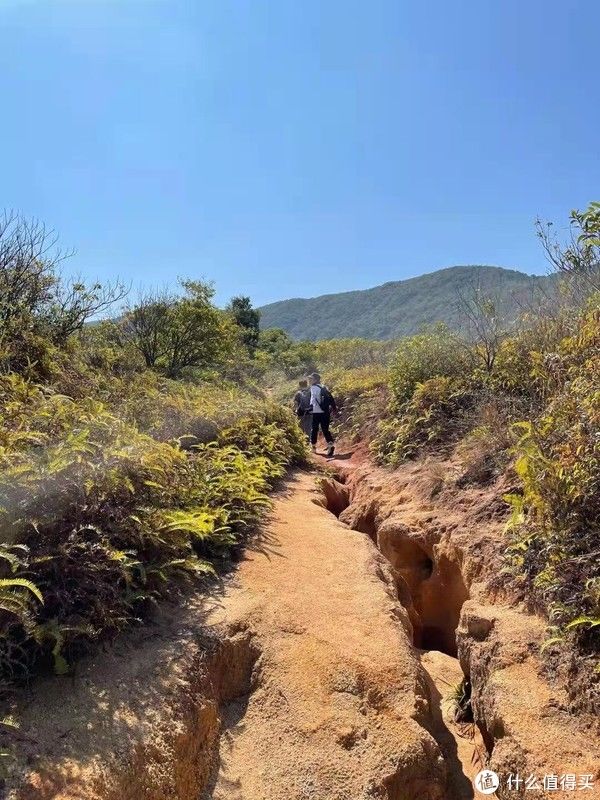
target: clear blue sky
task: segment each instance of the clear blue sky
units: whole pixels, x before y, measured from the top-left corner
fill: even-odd
[[[536,214],[563,223],[570,209],[600,198],[600,91],[597,78],[600,5],[582,0],[271,0],[0,0],[1,204],[41,218],[60,232],[63,243],[78,250],[68,268],[89,277],[120,276],[135,285],[173,283],[177,275],[213,279],[221,302],[236,293],[250,294],[257,303],[371,286],[458,263],[489,263],[541,272],[546,269],[531,227]]]

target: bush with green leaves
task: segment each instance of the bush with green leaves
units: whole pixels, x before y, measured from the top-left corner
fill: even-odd
[[[375,367],[383,367],[389,363],[398,345],[394,340],[378,341],[356,338],[332,339],[319,341],[314,344],[314,358],[322,371],[334,371],[361,369],[367,369]]]
[[[530,594],[547,608],[555,630],[554,641],[568,634],[576,636],[585,648],[600,649],[600,310],[587,311],[581,320],[577,334],[564,339],[553,356],[539,361],[536,376],[547,388],[549,398],[543,410],[532,419],[520,422],[516,427],[519,437],[515,450],[517,472],[523,489],[507,497],[513,508],[513,516],[510,528],[511,543],[508,552],[511,569],[521,580]]]
[[[241,340],[242,329],[231,315],[217,308],[212,302],[215,291],[212,285],[201,281],[179,279],[183,294],[177,295],[166,292],[152,292],[140,298],[125,314],[120,324],[122,340],[137,350],[143,358],[147,367],[155,369],[171,378],[177,378],[190,374],[194,370],[203,369],[222,364],[234,349],[237,341]]]
[[[95,398],[72,399],[12,374],[0,377],[0,400],[3,419],[0,444],[0,687],[30,673],[36,665],[48,664],[61,673],[92,641],[115,633],[142,616],[161,598],[174,595],[189,579],[213,573],[215,562],[224,559],[269,503],[266,490],[284,471],[287,465],[304,459],[304,445],[292,413],[263,399],[245,398],[218,389],[156,383],[154,390],[163,397],[149,420],[139,408],[134,411],[125,403],[120,413]],[[171,417],[178,411],[168,442],[157,417]],[[136,424],[135,415],[144,417],[147,434]]]
[[[434,447],[439,448],[465,434],[471,425],[470,414],[475,402],[476,394],[472,386],[462,378],[442,376],[429,379],[421,384],[417,384],[410,399],[397,407],[397,412],[391,414],[380,423],[378,434],[372,444],[372,450],[382,463],[395,466]]]
[[[305,447],[303,439],[300,435],[296,417],[279,404],[267,402],[263,411],[257,411],[255,415],[242,418],[220,432],[218,440],[223,445],[233,445],[250,456],[268,460],[266,468],[274,479],[283,475],[282,465],[300,463],[305,459]]]
[[[473,369],[473,362],[468,346],[444,325],[437,325],[428,330],[400,341],[392,361],[390,371],[390,384],[393,398],[398,405],[410,399],[417,385],[436,377],[451,377],[463,375]]]
[[[354,441],[362,440],[370,441],[375,434],[381,418],[389,402],[389,370],[383,364],[374,363],[347,369],[337,368],[327,372],[327,384],[332,388],[341,414],[340,419],[341,430],[345,436]]]

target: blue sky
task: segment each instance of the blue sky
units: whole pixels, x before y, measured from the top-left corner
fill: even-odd
[[[598,54],[599,5],[581,0],[414,0],[209,0],[0,0],[1,205],[42,219],[60,232],[62,243],[78,250],[67,269],[91,278],[122,277],[133,285],[173,283],[178,275],[214,280],[222,303],[233,294],[248,294],[257,302],[367,287],[455,264],[489,263],[543,273],[546,267],[531,227],[536,214],[564,224],[570,209],[600,198]]]

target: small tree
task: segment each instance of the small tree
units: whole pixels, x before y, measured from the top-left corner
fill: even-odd
[[[466,341],[474,346],[474,353],[477,358],[482,361],[485,369],[488,373],[492,372],[500,346],[506,335],[506,325],[502,317],[502,299],[499,291],[490,289],[484,289],[478,278],[467,287],[458,289],[458,310],[463,331]]]
[[[536,231],[548,260],[555,271],[570,278],[576,294],[587,294],[591,291],[600,291],[600,202],[592,202],[584,213],[573,209],[570,216],[571,224],[569,242],[565,245],[560,241],[551,222],[543,223],[540,219],[536,220]]]
[[[139,297],[137,304],[126,313],[122,326],[125,337],[134,344],[143,357],[148,368],[156,368],[160,359],[166,355],[167,349],[167,341],[166,337],[169,324],[169,318],[173,305],[177,302],[177,298],[164,292],[148,292]]]
[[[294,342],[284,330],[279,328],[270,328],[260,332],[258,351],[265,354],[269,368],[283,371],[286,377],[290,378],[299,376],[316,370],[315,349],[314,343],[309,341]]]
[[[143,356],[148,367],[161,370],[169,377],[178,378],[186,369],[211,367],[223,361],[231,352],[235,342],[235,330],[229,315],[212,305],[214,290],[211,285],[200,281],[179,280],[185,295],[177,296],[163,292],[146,294],[125,316],[123,323],[123,332]]]
[[[41,223],[6,211],[0,219],[0,324],[3,336],[25,328],[48,337],[56,344],[62,344],[72,334],[82,329],[86,322],[92,317],[124,297],[126,289],[120,282],[102,285],[98,283],[88,286],[77,278],[68,283],[58,275],[58,265],[73,254],[58,249],[58,236]]]
[[[227,308],[228,312],[232,315],[236,323],[242,330],[242,340],[251,353],[255,351],[258,345],[259,335],[260,311],[254,308],[249,297],[245,296],[237,296],[232,298]]]
[[[276,359],[293,346],[293,341],[286,331],[280,328],[268,328],[260,332],[259,337],[259,348],[263,351]]]
[[[59,264],[71,255],[58,249],[58,237],[43,224],[6,211],[0,218],[0,357],[3,369],[14,371],[35,368],[36,373],[43,372],[45,357],[53,346],[63,347],[70,336],[82,330],[87,321],[126,295],[126,288],[119,282],[106,285],[96,283],[90,286],[77,279],[69,281],[62,279],[58,272]]]

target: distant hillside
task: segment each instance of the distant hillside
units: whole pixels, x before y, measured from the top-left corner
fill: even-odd
[[[325,295],[308,299],[291,299],[273,303],[260,308],[262,329],[273,327],[283,328],[295,339],[323,339],[345,337],[362,337],[376,339],[396,338],[414,333],[423,326],[441,321],[455,328],[459,323],[457,309],[458,293],[478,284],[484,289],[502,295],[507,322],[519,316],[519,308],[531,294],[550,289],[554,281],[552,276],[529,276],[518,271],[488,266],[455,266],[406,280],[391,282],[370,289]]]

